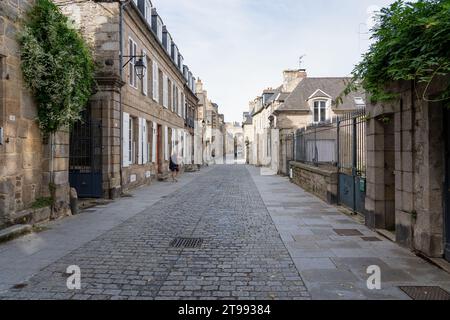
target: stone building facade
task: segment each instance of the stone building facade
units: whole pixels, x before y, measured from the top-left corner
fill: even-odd
[[[243,124],[242,124],[244,140],[244,155],[245,163],[248,164],[253,164],[254,162],[253,158],[254,136],[254,131],[253,122],[251,114],[251,109],[250,112],[244,112],[243,117]]]
[[[37,116],[37,107],[32,95],[26,88],[22,77],[19,47],[17,40],[18,33],[21,29],[21,20],[35,2],[31,0],[1,0],[0,5],[0,228],[15,223],[33,223],[70,214],[69,201],[68,160],[68,134],[65,130],[56,133],[52,138],[44,137],[36,120]],[[52,208],[35,209],[31,208],[38,198],[54,198]]]
[[[426,89],[424,85],[416,86],[410,82],[401,82],[393,84],[388,88],[399,95],[399,99],[391,103],[382,103],[367,106],[370,116],[367,127],[367,150],[368,166],[367,170],[366,223],[371,227],[391,231],[399,243],[416,250],[430,257],[445,257],[450,261],[450,128],[450,114],[443,101],[435,102],[437,95],[445,89],[449,82],[449,78],[437,80]]]
[[[208,92],[204,89],[202,80],[198,79],[196,83],[196,93],[199,100],[197,123],[197,150],[200,143],[202,147],[202,155],[201,163],[206,165],[213,164],[220,164],[224,163],[225,149],[225,136],[226,130],[225,126],[224,115],[219,113],[219,106],[215,103],[208,99]],[[198,162],[200,161],[199,157],[196,157]]]
[[[74,1],[56,0],[61,6],[63,12],[71,18],[92,47],[98,68],[96,73],[97,89],[91,100],[89,108],[92,118],[99,122],[101,127],[101,144],[98,153],[101,158],[100,180],[90,184],[101,183],[102,197],[115,198],[125,190],[149,183],[155,179],[163,179],[167,177],[170,157],[175,150],[186,161],[190,161],[191,156],[187,149],[192,131],[192,117],[196,114],[197,101],[194,94],[194,77],[187,67],[177,45],[150,0],[135,0],[124,2],[103,0],[89,1]],[[141,61],[145,66],[145,70],[141,76],[135,66]]]
[[[283,104],[284,102],[303,79],[306,78],[306,71],[302,69],[297,70],[287,70],[283,71],[283,84],[275,89],[271,88],[264,90],[261,96],[251,101],[249,107],[253,125],[253,136],[252,150],[253,154],[252,161],[254,165],[261,166],[270,167],[277,173],[279,161],[280,134],[278,130],[274,130],[276,125],[274,114]]]
[[[245,159],[244,156],[245,143],[244,142],[244,134],[243,129],[241,124],[237,122],[225,122],[226,137],[225,152],[227,163],[234,163],[234,161],[241,161]]]

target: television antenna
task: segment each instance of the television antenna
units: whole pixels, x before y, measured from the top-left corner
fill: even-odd
[[[301,55],[299,58],[299,69],[303,69],[302,68],[303,61],[306,56],[307,55]]]

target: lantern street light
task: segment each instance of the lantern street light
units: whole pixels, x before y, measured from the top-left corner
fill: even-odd
[[[142,80],[145,74],[147,68],[146,65],[143,60],[146,57],[144,56],[124,56],[124,58],[129,58],[129,60],[124,64],[122,68],[125,68],[130,62],[134,60],[135,61],[134,65],[134,69],[137,77],[141,80]],[[135,60],[138,59],[137,61]]]

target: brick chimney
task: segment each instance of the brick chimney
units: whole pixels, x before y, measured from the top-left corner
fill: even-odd
[[[287,70],[283,71],[283,92],[288,93],[292,92],[297,86],[301,81],[307,77],[307,74],[305,69],[298,69],[296,70]]]
[[[203,84],[201,80],[202,79],[198,79],[196,83],[196,91],[197,95],[199,93],[203,93]]]

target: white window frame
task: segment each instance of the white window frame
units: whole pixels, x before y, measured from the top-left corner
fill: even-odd
[[[162,43],[163,37],[163,24],[160,18],[159,17],[155,20],[157,20],[156,27],[157,25],[157,36],[161,43]]]
[[[167,41],[166,45],[166,49],[169,54],[170,57],[172,53],[172,40],[171,36],[167,31],[167,37],[166,41]]]
[[[143,62],[145,66],[143,78],[142,83],[142,92],[146,97],[148,94],[148,68],[147,53],[145,49],[143,49],[142,52],[143,58]]]
[[[327,101],[322,99],[319,100],[315,100],[314,99],[312,109],[313,107],[313,123],[315,123],[316,124],[325,122],[327,119]],[[318,120],[316,120],[316,104],[318,104],[317,111],[318,109],[318,112],[317,117],[318,115]],[[322,109],[324,113],[324,118],[322,121]]]
[[[148,24],[151,25],[152,14],[151,12],[152,10],[152,6],[150,0],[145,0],[145,17]]]
[[[163,106],[164,108],[168,108],[168,77],[167,75],[163,73]]]
[[[151,161],[152,163],[156,163],[156,159],[157,143],[157,134],[158,126],[157,122],[153,121],[153,129],[152,146],[152,157]]]
[[[130,116],[127,112],[123,112],[123,121],[122,126],[123,138],[122,145],[123,149],[122,154],[123,152],[122,158],[123,156],[122,163],[122,167],[129,167],[130,163],[129,152],[130,148],[129,139],[129,132]]]
[[[134,134],[134,119],[131,115],[129,118],[129,124],[128,131],[129,129],[128,138],[128,147],[129,145],[128,152],[128,160],[130,165],[133,164],[135,164],[135,159],[136,159],[135,155],[135,151]]]
[[[134,58],[129,61],[129,85],[134,88],[136,89],[138,88],[137,81],[137,76],[135,70],[136,58]],[[130,36],[129,38],[128,47],[129,55],[130,57],[134,56],[135,57],[137,54],[137,44]]]
[[[154,60],[153,59],[152,70],[152,80],[153,84],[152,89],[152,96],[153,100],[159,103],[159,80],[158,63]]]

